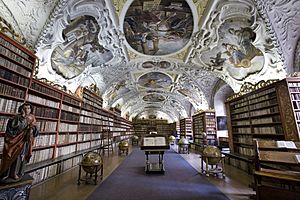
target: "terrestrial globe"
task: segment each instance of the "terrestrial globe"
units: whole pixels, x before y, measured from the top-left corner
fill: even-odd
[[[140,138],[138,136],[134,135],[133,137],[132,135],[132,140],[135,141],[136,141]]]
[[[103,161],[101,155],[95,152],[88,152],[88,153],[84,155],[82,161],[81,160],[81,165],[84,171],[88,173],[95,173],[99,171],[101,167],[96,167],[103,164]]]
[[[127,149],[129,145],[128,142],[129,141],[124,140],[118,143],[120,144],[118,145],[120,150],[122,150]]]
[[[205,147],[202,154],[203,154],[203,156],[208,158],[208,163],[205,163],[211,165],[215,165],[219,163],[221,159],[221,152],[218,147],[214,146],[209,146]],[[206,159],[203,160],[206,162]]]
[[[188,145],[189,143],[188,139],[183,137],[178,141],[179,146],[180,145]]]
[[[170,137],[169,135],[169,140],[170,142],[174,142],[176,140],[175,136],[171,135]]]

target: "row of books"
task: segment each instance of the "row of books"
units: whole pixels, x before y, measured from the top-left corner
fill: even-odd
[[[56,134],[41,134],[39,135],[35,138],[34,147],[42,147],[55,145],[56,141]]]
[[[61,163],[57,164],[55,164],[39,169],[38,169],[34,171],[29,173],[29,174],[33,179],[33,183],[31,184],[36,184],[42,182],[42,181],[54,176],[58,173],[59,173],[58,168],[59,170],[59,165],[61,165]]]
[[[293,108],[296,109],[300,109],[300,101],[293,101],[292,104],[293,104]]]
[[[293,87],[297,87],[296,88],[300,87],[300,83],[298,82],[289,82],[288,85],[290,87],[292,87],[288,89],[293,89]]]
[[[232,125],[235,126],[248,125],[250,125],[250,120],[240,120],[238,121],[232,121]]]
[[[30,59],[30,56],[22,50],[12,44],[4,39],[5,38],[0,37],[0,44],[4,46],[14,52],[27,59]]]
[[[270,123],[276,123],[281,122],[280,115],[275,115],[277,116],[265,117],[261,118],[251,119],[251,123],[253,124],[257,124]]]
[[[30,80],[27,78],[23,77],[19,75],[3,69],[1,67],[0,70],[0,78],[10,81],[22,86],[26,87],[30,86],[29,85]]]
[[[254,110],[259,109],[270,106],[271,105],[277,104],[278,103],[276,98],[272,99],[269,99],[271,100],[261,102],[256,104],[250,105],[249,106],[249,110]]]
[[[259,117],[263,115],[272,114],[279,114],[279,108],[276,104],[276,106],[268,108],[258,110],[252,111],[250,112],[250,116],[253,117],[257,117],[255,116]]]
[[[72,144],[74,145],[63,146],[57,147],[56,152],[55,158],[56,156],[56,158],[62,156],[70,154],[76,152],[76,144]]]
[[[235,108],[242,107],[250,103],[247,102],[253,99],[256,99],[262,96],[266,96],[267,94],[276,92],[276,89],[274,88],[270,88],[265,90],[264,90],[258,93],[253,94],[247,97],[239,99],[239,100],[234,101],[229,104],[231,106],[229,107]]]
[[[25,98],[25,91],[18,88],[14,87],[11,86],[6,84],[0,83],[0,95],[4,95],[8,96],[21,98]]]
[[[65,95],[63,97],[63,102],[67,102],[74,105],[79,107],[80,105],[81,107],[81,101],[80,101],[77,99],[75,99],[69,96]]]
[[[5,116],[0,116],[0,132],[5,132],[6,130],[6,128],[9,117]]]
[[[101,139],[102,133],[87,133],[89,134],[85,133],[80,133],[82,134],[78,134],[78,141],[87,141],[92,140]]]
[[[254,148],[250,147],[248,148],[246,147],[236,146],[233,148],[235,148],[234,152],[235,152],[242,155],[249,157],[251,157],[255,155],[255,153]]]
[[[30,78],[31,74],[31,71],[28,71],[27,68],[23,68],[23,66],[21,66],[18,64],[12,62],[1,57],[0,58],[0,64],[1,66],[18,73],[29,78]]]
[[[234,143],[235,142],[242,143],[250,145],[253,145],[253,137],[251,136],[246,135],[248,136],[246,136],[240,135],[233,138]]]
[[[59,110],[51,108],[41,106],[37,105],[35,105],[34,110],[34,112],[35,116],[40,117],[50,118],[57,119],[58,117]]]
[[[276,93],[275,91],[273,92],[263,96],[260,96],[260,97],[249,100],[249,104],[256,104],[263,101],[267,101],[274,100],[274,97],[276,97]],[[276,98],[275,99],[276,101]]]
[[[50,88],[46,87],[45,86],[38,83],[34,81],[33,81],[31,85],[31,89],[32,89],[38,92],[38,93],[42,93],[46,95],[60,99],[61,97],[61,93],[57,92],[57,91]]]
[[[58,134],[58,144],[67,144],[77,142],[77,134],[72,134],[66,133],[68,134]]]
[[[257,134],[281,134],[285,133],[283,131],[283,129],[281,125],[276,125],[272,126],[258,127],[254,127],[253,130],[254,132],[252,133]]]
[[[63,120],[78,122],[79,120],[82,116],[78,117],[80,116],[77,114],[72,113],[64,111],[61,111],[61,114],[60,119]]]
[[[298,93],[291,93],[290,96],[291,94],[291,99],[294,100],[300,100],[300,94]],[[300,89],[298,88],[297,89],[300,93]],[[293,89],[295,89],[294,87]]]
[[[0,98],[0,112],[9,113],[18,113],[18,107],[21,106],[23,102],[21,102],[9,99]]]
[[[0,54],[1,54],[21,64],[29,69],[33,69],[33,63],[28,61],[9,49],[6,48],[2,46],[0,46]]]
[[[59,102],[56,102],[48,99],[42,98],[38,96],[32,94],[28,94],[27,101],[40,104],[54,108],[58,109],[60,104]]]
[[[77,151],[79,151],[91,148],[91,143],[89,140],[88,142],[82,143],[78,143],[77,146]],[[100,142],[101,142],[99,139],[98,143],[99,141],[99,148],[100,146]]]
[[[59,128],[59,132],[77,132],[78,126],[78,124],[73,124],[65,123],[61,122]]]
[[[44,149],[35,151],[32,152],[32,158],[31,156],[29,163],[27,164],[31,164],[40,162],[46,160],[51,159],[53,155],[53,148],[46,148],[48,149]]]

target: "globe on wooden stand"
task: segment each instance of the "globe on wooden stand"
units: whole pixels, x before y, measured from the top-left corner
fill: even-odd
[[[178,152],[184,154],[189,153],[189,140],[187,138],[183,137],[181,137],[181,138],[178,142],[178,148],[179,148]]]
[[[205,171],[207,176],[209,176],[209,173],[216,175],[219,173],[222,173],[223,178],[225,177],[224,170],[225,172],[224,165],[224,154],[223,156],[219,148],[215,146],[208,146],[206,147],[205,147],[201,155],[202,159],[201,167],[202,171],[203,172],[204,172],[203,167],[203,162],[207,163],[206,164],[206,169]],[[209,170],[208,166],[211,165],[210,170]]]
[[[119,143],[118,148],[119,146],[119,150],[118,154],[121,155],[121,153],[126,153],[124,154],[128,155],[128,151],[129,147],[128,141],[124,140],[120,142]]]
[[[172,136],[169,136],[168,140],[169,138],[169,143],[172,145],[174,145],[176,139],[175,136],[171,135]]]
[[[82,160],[79,164],[80,168],[79,169],[79,173],[78,184],[80,184],[80,181],[85,181],[86,183],[94,177],[94,181],[96,185],[97,181],[98,173],[101,169],[100,176],[102,181],[103,175],[103,161],[101,155],[95,152],[89,152],[83,156]],[[85,179],[81,179],[81,167],[86,173]]]

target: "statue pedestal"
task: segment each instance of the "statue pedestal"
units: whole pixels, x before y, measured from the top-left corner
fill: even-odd
[[[4,182],[0,183],[0,199],[5,199],[9,200],[22,199],[27,200],[29,199],[29,195],[33,180],[34,179],[30,176],[26,174],[27,175],[24,175],[20,181],[13,183],[14,182],[8,183]]]

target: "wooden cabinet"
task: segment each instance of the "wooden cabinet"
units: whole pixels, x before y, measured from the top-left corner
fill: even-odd
[[[250,165],[255,152],[254,149],[253,139],[264,140],[268,139],[277,140],[288,140],[299,141],[299,130],[300,98],[300,78],[287,78],[283,80],[269,84],[265,83],[260,83],[265,86],[235,98],[232,98],[226,102],[226,106],[228,117],[228,122],[229,144],[231,153],[243,159],[248,160]]]

